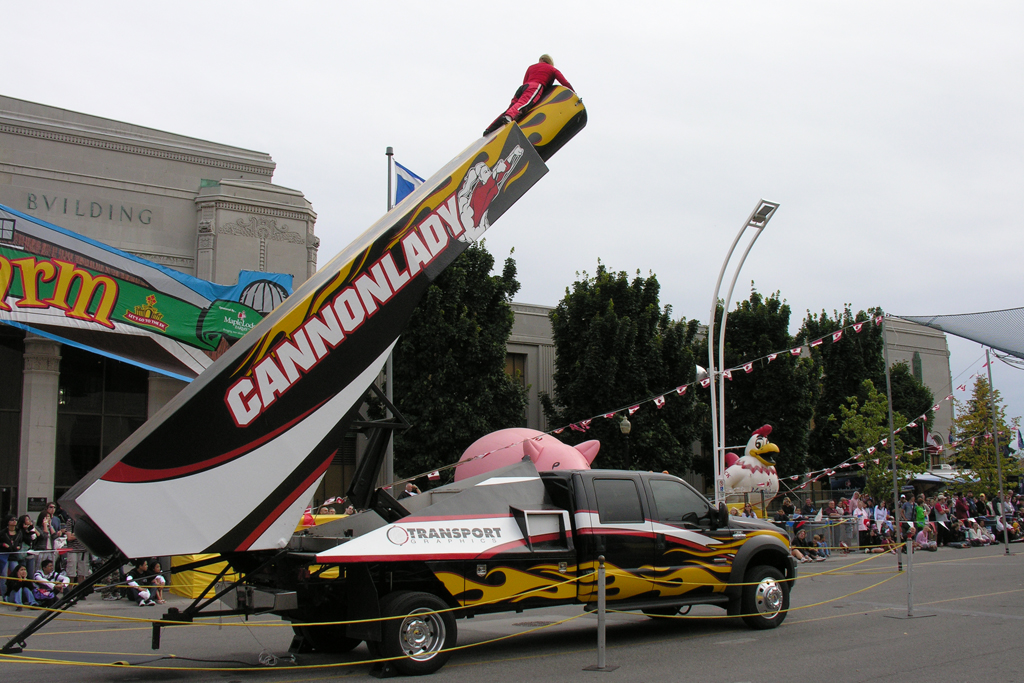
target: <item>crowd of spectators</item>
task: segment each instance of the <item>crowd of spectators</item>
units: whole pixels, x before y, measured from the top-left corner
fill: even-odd
[[[38,515],[34,523],[30,515],[7,515],[0,533],[0,598],[16,611],[20,611],[26,606],[46,607],[55,603],[73,585],[82,581],[91,574],[93,557],[74,533],[74,520],[65,513],[56,502],[50,502]],[[136,563],[120,583],[115,582],[112,594],[131,598],[141,606],[164,603],[163,588],[166,583],[160,563],[144,560]]]
[[[844,541],[831,546],[822,533],[809,536],[808,522],[830,522],[832,526],[844,523],[855,525],[859,549],[868,552],[900,552],[903,547],[896,542],[910,540],[915,550],[935,551],[941,546],[962,548],[1002,543],[1005,535],[1009,542],[1023,541],[1022,530],[1024,526],[1024,494],[1010,494],[1006,496],[1005,509],[1001,510],[998,498],[966,491],[948,495],[902,494],[894,510],[887,499],[874,500],[871,496],[855,491],[851,496],[827,500],[818,509],[811,498],[806,498],[799,509],[790,497],[784,497],[774,516],[774,521],[791,529],[793,556],[801,562],[824,561],[832,550],[847,552],[851,549]],[[743,516],[756,516],[748,503],[744,509]]]

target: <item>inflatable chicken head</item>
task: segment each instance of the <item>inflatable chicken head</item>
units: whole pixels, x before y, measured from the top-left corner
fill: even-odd
[[[743,493],[759,491],[769,495],[778,493],[779,485],[773,454],[779,452],[778,447],[767,439],[772,430],[771,425],[766,425],[754,431],[745,448],[743,456],[739,457],[732,453],[725,453],[725,487],[732,493]]]
[[[589,469],[600,448],[600,443],[596,440],[587,441],[574,447],[565,444],[556,438],[539,431],[525,428],[510,428],[493,432],[482,437],[468,447],[460,459],[460,464],[455,471],[455,482],[510,465],[529,457],[539,471],[562,469]]]

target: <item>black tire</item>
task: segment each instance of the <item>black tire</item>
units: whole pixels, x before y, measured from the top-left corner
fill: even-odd
[[[381,656],[387,658],[397,657],[392,663],[400,673],[407,675],[426,675],[438,670],[450,659],[450,649],[457,643],[457,628],[455,619],[447,604],[436,596],[428,593],[402,591],[385,596],[381,601],[381,617],[405,617],[388,619],[382,623],[382,640],[379,646]]]
[[[742,589],[741,609],[745,623],[751,628],[760,630],[776,628],[783,622],[788,612],[790,602],[789,595],[789,583],[784,580],[784,575],[774,567],[761,565],[753,568],[748,571],[744,580],[745,584]]]
[[[331,625],[313,626],[308,625],[300,626],[293,626],[293,631],[302,636],[309,644],[315,652],[327,654],[345,654],[356,648],[363,641],[346,636],[346,626],[338,624]]]

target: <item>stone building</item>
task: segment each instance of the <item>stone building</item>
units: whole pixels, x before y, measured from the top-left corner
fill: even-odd
[[[296,287],[316,271],[318,240],[314,233],[316,214],[301,192],[272,184],[275,163],[270,155],[11,98],[0,96],[0,204],[165,266],[220,284],[235,284],[241,269],[292,274]],[[61,494],[181,389],[184,383],[8,326],[0,327],[0,446],[0,510],[21,512],[38,510],[41,502]]]

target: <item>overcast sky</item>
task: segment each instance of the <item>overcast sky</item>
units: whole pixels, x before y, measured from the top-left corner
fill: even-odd
[[[386,210],[386,146],[394,146],[398,160],[426,178],[466,147],[507,104],[526,67],[548,51],[588,106],[589,126],[549,161],[550,173],[487,233],[487,246],[499,262],[514,248],[522,287],[516,301],[554,306],[579,272],[593,273],[599,258],[612,270],[655,272],[676,317],[707,319],[715,279],[734,235],[761,197],[782,204],[743,268],[734,300],[747,297],[751,280],[763,294],[779,290],[792,308],[794,333],[806,311],[880,306],[897,316],[976,312],[1020,306],[1024,172],[1024,38],[1024,4],[1012,2],[488,3],[285,3],[10,3],[5,10],[4,67],[0,72],[0,92],[6,95],[269,153],[278,164],[275,183],[303,191],[316,211],[322,265]],[[953,387],[981,369],[982,346],[950,337]],[[1013,415],[1024,415],[1024,372],[996,362],[995,381]]]

